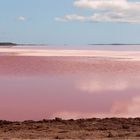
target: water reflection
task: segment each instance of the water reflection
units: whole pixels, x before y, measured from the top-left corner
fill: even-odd
[[[125,91],[133,89],[140,89],[139,83],[140,79],[140,75],[136,74],[122,73],[121,74],[113,72],[107,73],[95,73],[94,71],[94,74],[86,74],[86,78],[85,76],[81,76],[83,77],[77,81],[77,88],[81,90],[82,91],[86,91],[87,93],[96,94],[97,92],[100,93],[108,91],[116,91],[120,92],[121,91]]]
[[[140,62],[132,62],[113,60],[97,60],[94,58],[75,58],[77,59],[69,58],[52,58],[46,57],[38,58],[34,58],[23,57],[21,61],[17,56],[13,60],[11,59],[1,60],[0,67],[0,119],[17,120],[33,119],[38,120],[38,119],[60,117],[67,119],[70,118],[77,118],[100,117],[136,117],[140,116],[140,85],[139,87],[140,79]],[[21,62],[17,65],[19,60]]]

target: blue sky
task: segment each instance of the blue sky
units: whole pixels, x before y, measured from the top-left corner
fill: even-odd
[[[82,45],[96,43],[140,43],[140,16],[139,14],[140,4],[138,0],[129,1],[123,0],[118,0],[120,3],[115,3],[116,0],[109,0],[114,2],[110,4],[111,3],[106,2],[106,4],[102,3],[94,3],[98,0],[89,0],[93,3],[89,3],[88,0],[84,0],[85,4],[82,0],[0,0],[0,41],[3,42],[29,43],[46,44],[77,44]],[[96,14],[99,18],[90,17]],[[127,10],[122,7],[128,6]],[[107,0],[101,0],[103,1],[109,1]],[[90,4],[87,6],[87,3]],[[108,13],[105,11],[109,11]]]

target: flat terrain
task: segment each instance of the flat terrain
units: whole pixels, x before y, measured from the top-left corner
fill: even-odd
[[[106,58],[123,60],[139,61],[140,59],[140,51],[121,51],[103,50],[74,50],[56,49],[49,49],[41,48],[41,50],[38,46],[38,48],[31,48],[25,47],[27,48],[19,47],[14,47],[10,48],[2,47],[0,49],[0,55],[3,56],[7,55],[10,56],[42,56],[57,56],[61,57],[64,56],[71,57],[69,56],[78,57],[91,57]]]
[[[89,119],[67,120],[63,120],[59,118],[55,118],[57,119],[51,120],[34,121],[30,120],[31,121],[18,122],[0,121],[0,138],[3,139],[10,138],[31,139],[37,139],[41,138],[56,139],[83,139],[104,138],[140,138],[140,118],[127,118],[129,119],[121,118],[109,118],[101,119],[95,118]]]

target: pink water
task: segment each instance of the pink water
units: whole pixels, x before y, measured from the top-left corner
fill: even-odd
[[[31,120],[29,119],[37,120],[47,118],[61,117],[65,119],[74,118],[105,117],[140,117],[140,61],[128,61],[104,59],[99,59],[91,57],[39,57],[17,56],[0,56],[0,119],[13,120]]]

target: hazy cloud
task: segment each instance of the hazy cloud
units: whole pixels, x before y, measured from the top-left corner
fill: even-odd
[[[86,19],[86,17],[77,15],[75,14],[70,14],[72,15],[67,15],[63,18],[58,18],[60,17],[55,18],[56,21],[72,21],[74,20],[77,21],[75,20],[80,21],[85,21]]]
[[[24,16],[19,16],[18,19],[20,21],[26,21],[28,19]]]
[[[92,14],[90,15],[92,16],[83,16],[75,14],[68,14],[61,18],[56,18],[60,21],[82,21],[99,22],[113,22],[130,23],[140,23],[140,2],[132,1],[131,2],[127,0],[77,0],[75,1],[74,2],[74,6],[81,9],[91,9]]]

